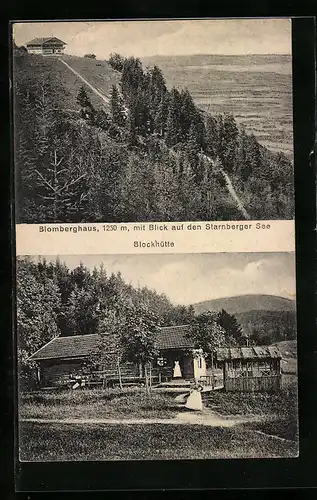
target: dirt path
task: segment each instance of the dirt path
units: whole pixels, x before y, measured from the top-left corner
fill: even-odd
[[[246,220],[250,220],[251,218],[250,216],[244,207],[241,201],[234,188],[230,178],[220,165],[216,165],[214,161],[208,156],[204,154],[200,155],[209,162],[216,171],[220,172],[220,173],[223,177],[226,184],[228,190],[231,196],[235,202],[238,208],[242,215]]]
[[[252,218],[250,216],[248,213],[245,209],[233,186],[231,180],[226,172],[221,168],[220,167],[221,174],[222,174],[227,186],[229,192],[236,203],[238,207],[244,218],[248,220]]]
[[[91,424],[111,424],[124,425],[139,424],[152,424],[193,425],[201,425],[213,427],[232,427],[238,424],[255,420],[250,418],[244,417],[228,418],[217,415],[210,411],[199,413],[201,412],[180,412],[173,418],[131,418],[127,419],[105,418],[77,418],[55,419],[29,418],[21,418],[19,422],[45,423],[50,424],[80,424],[84,425]]]
[[[84,78],[75,70],[67,63],[62,59],[58,59],[66,66],[80,79],[97,95],[107,104],[109,104],[110,100],[102,93],[93,86]]]

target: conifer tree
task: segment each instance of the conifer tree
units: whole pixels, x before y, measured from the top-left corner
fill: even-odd
[[[237,141],[239,133],[234,117],[230,113],[225,113],[222,121],[221,134],[222,135],[221,142],[221,152],[220,157],[224,168],[227,172],[231,172],[234,170],[235,166],[236,155],[238,143]]]
[[[174,146],[175,145],[179,142],[179,136],[178,125],[174,114],[173,109],[169,109],[166,124],[166,129],[165,138],[166,144],[170,147]]]
[[[246,165],[250,173],[260,175],[258,176],[266,175],[266,173],[262,171],[261,166],[261,156],[259,144],[254,134],[252,134],[246,137],[245,146],[245,159]]]
[[[72,170],[68,171],[62,166],[63,157],[58,157],[56,148],[52,153],[50,164],[42,171],[35,169],[36,179],[36,186],[38,190],[38,196],[42,203],[42,209],[45,220],[55,222],[63,221],[66,212],[70,216],[73,212],[77,214],[77,203],[81,193],[80,182],[85,178],[86,174],[82,174]]]
[[[110,99],[111,109],[111,114],[113,123],[120,127],[124,127],[126,120],[126,114],[125,112],[123,100],[116,85],[113,85],[112,87]]]
[[[161,137],[165,134],[166,130],[166,125],[168,114],[168,100],[167,93],[165,93],[161,98],[154,115],[154,129],[157,134]]]
[[[121,80],[121,87],[125,100],[128,101],[130,97],[136,90],[142,86],[144,75],[142,64],[139,58],[130,57],[130,58],[125,59],[122,71]]]
[[[149,91],[148,89],[151,112],[154,120],[155,115],[158,113],[158,109],[161,102],[166,94],[167,90],[165,80],[162,72],[159,67],[155,65],[150,71],[149,74],[150,79],[149,84]]]
[[[114,69],[121,72],[123,68],[125,60],[124,57],[123,57],[117,53],[112,53],[109,58],[108,61],[108,62],[113,69]]]
[[[197,116],[197,112],[196,107],[192,98],[192,97],[187,89],[181,91],[180,98],[180,118],[183,137],[184,139],[188,138],[189,133],[191,126],[195,127]]]
[[[217,318],[217,322],[224,330],[226,334],[227,340],[235,342],[239,345],[241,345],[243,338],[243,331],[241,326],[238,322],[235,316],[228,313],[223,308],[218,314]]]
[[[196,127],[194,123],[192,123],[188,134],[188,140],[186,143],[186,148],[187,156],[191,165],[192,171],[194,172],[196,183],[200,182],[202,178],[202,173],[199,169],[199,159],[198,155],[200,148],[199,149],[198,135]]]
[[[84,108],[88,108],[91,107],[91,102],[85,89],[84,86],[81,86],[77,96],[76,100],[79,105]]]
[[[94,119],[95,125],[95,126],[104,131],[108,130],[111,122],[111,119],[109,115],[103,109],[99,109],[97,110],[96,111]]]
[[[215,158],[217,154],[217,122],[216,120],[213,116],[209,115],[206,117],[205,124],[205,148],[206,152],[211,158]]]
[[[241,175],[242,180],[245,181],[249,178],[252,170],[252,167],[248,158],[247,157],[247,148],[248,138],[244,127],[242,127],[239,136],[238,140],[237,161],[237,173]]]

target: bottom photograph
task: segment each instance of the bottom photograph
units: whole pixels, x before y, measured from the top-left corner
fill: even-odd
[[[297,371],[295,253],[212,253],[207,254],[165,254],[58,256],[18,256],[17,261],[17,328],[16,337],[18,368],[18,438],[19,460],[26,462],[213,459],[298,457]]]

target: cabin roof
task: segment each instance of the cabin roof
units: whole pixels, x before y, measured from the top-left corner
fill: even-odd
[[[61,40],[55,37],[37,37],[39,38],[35,38],[28,42],[27,42],[26,46],[33,45],[42,45],[48,42],[55,41],[53,42],[58,42],[61,44],[67,45],[66,44],[66,42],[64,42]]]
[[[188,334],[190,329],[190,325],[183,325],[179,326],[173,326],[161,327],[157,336],[156,344],[158,349],[162,350],[175,349],[180,349],[193,348],[194,346],[193,341],[189,338]]]
[[[217,360],[220,361],[239,359],[245,360],[250,359],[268,359],[270,358],[281,359],[281,354],[277,346],[255,346],[251,347],[237,347],[217,348]]]
[[[75,335],[64,337],[56,337],[46,344],[32,355],[29,359],[35,360],[50,359],[72,358],[85,357],[98,352],[99,340],[99,334],[88,334],[86,335]]]
[[[85,335],[74,335],[66,337],[58,337],[53,339],[28,358],[34,360],[73,358],[81,358],[96,354],[100,346],[100,334],[87,334]],[[159,350],[182,349],[193,347],[193,342],[186,336],[189,329],[188,325],[177,326],[161,327],[157,335],[156,345]],[[105,345],[107,346],[107,351],[114,351],[113,338],[112,334],[104,334]]]

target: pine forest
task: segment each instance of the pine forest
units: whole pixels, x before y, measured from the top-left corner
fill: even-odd
[[[66,85],[65,72],[74,77],[61,61],[28,54],[15,46],[13,66],[14,149],[17,209],[16,215],[17,223],[135,222],[160,221],[268,219],[292,219],[294,215],[293,166],[289,158],[283,153],[274,153],[260,144],[254,135],[246,132],[229,113],[211,115],[198,107],[187,89],[168,88],[162,72],[158,66],[145,67],[137,57],[126,58],[114,53],[102,66],[109,89],[108,99],[98,99],[84,83],[75,78]],[[84,64],[102,65],[91,58],[86,58]]]

